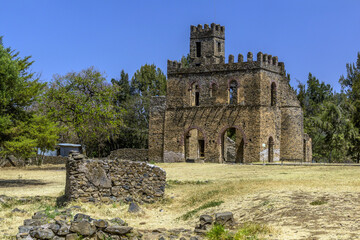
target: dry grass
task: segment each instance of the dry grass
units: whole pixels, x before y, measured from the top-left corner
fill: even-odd
[[[293,210],[296,205],[309,211],[319,209],[325,213],[324,220],[328,213],[330,218],[334,213],[329,210],[329,206],[336,203],[335,198],[341,195],[356,199],[360,188],[359,167],[303,166],[262,166],[240,165],[198,164],[174,163],[176,164],[159,164],[159,166],[166,170],[168,183],[165,199],[159,203],[142,205],[143,212],[136,214],[127,213],[128,205],[119,203],[107,205],[103,204],[94,205],[74,202],[70,205],[79,205],[83,208],[83,212],[97,218],[108,218],[119,217],[127,221],[132,226],[144,229],[150,229],[162,227],[169,228],[182,227],[193,228],[200,214],[222,211],[233,211],[236,219],[243,221],[255,221],[265,223],[279,230],[279,235],[268,238],[283,239],[281,234],[288,236],[293,232],[297,232],[292,239],[303,239],[317,233],[312,232],[303,226],[303,218],[297,216]],[[65,171],[53,169],[48,170],[32,168],[24,169],[0,169],[0,194],[12,196],[60,196],[64,189],[65,181]],[[0,218],[5,218],[0,223],[0,233],[15,234],[23,219],[30,217],[32,213],[49,205],[55,206],[55,197],[50,200],[42,200],[42,203],[35,203],[15,206],[30,212],[26,214],[11,213],[12,208],[0,209]],[[33,185],[19,182],[19,187],[11,184],[6,187],[1,186],[7,180],[27,180],[40,181],[42,185]],[[309,205],[310,203],[319,199],[323,199],[328,203],[318,206]],[[186,222],[181,217],[195,209],[201,209],[192,214]],[[284,219],[293,211],[295,215],[280,225],[279,219]],[[200,206],[212,206],[210,202],[221,202],[225,202],[214,207],[202,208]],[[272,213],[277,219],[270,219]],[[13,229],[6,229],[11,225]],[[340,215],[342,210],[339,207]],[[334,204],[333,209],[337,208]]]

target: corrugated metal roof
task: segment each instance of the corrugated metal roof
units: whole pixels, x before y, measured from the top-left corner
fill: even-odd
[[[81,147],[81,144],[77,144],[67,143],[61,143],[57,144],[58,146],[69,147]]]

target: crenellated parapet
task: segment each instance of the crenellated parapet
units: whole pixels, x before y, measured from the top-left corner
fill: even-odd
[[[203,38],[216,37],[223,39],[225,39],[225,27],[218,24],[212,23],[210,26],[207,24],[204,25],[204,27],[200,24],[196,26],[191,25],[190,28],[190,36],[191,40],[193,38],[199,39]]]
[[[167,67],[167,71],[168,75],[179,74],[202,72],[214,72],[223,71],[256,69],[256,68],[278,73],[284,75],[286,75],[285,67],[283,62],[279,62],[277,56],[273,56],[269,54],[264,54],[260,51],[257,55],[257,59],[255,61],[253,58],[253,52],[248,52],[246,56],[248,61],[244,62],[244,56],[238,53],[237,62],[235,60],[234,55],[229,54],[227,63],[225,63],[225,58],[221,56],[218,64],[216,62],[214,57],[207,57],[203,56],[201,60],[202,64],[199,66],[189,65],[191,66],[183,66],[181,62],[168,60]]]

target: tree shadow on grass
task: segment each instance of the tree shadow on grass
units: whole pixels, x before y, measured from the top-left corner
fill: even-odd
[[[5,188],[18,187],[33,186],[37,186],[49,184],[49,182],[45,182],[40,180],[32,179],[12,179],[0,179],[0,188]]]

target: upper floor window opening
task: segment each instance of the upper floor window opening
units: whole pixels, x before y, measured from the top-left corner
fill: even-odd
[[[193,83],[191,87],[191,91],[190,95],[191,99],[191,106],[199,106],[200,104],[200,89],[198,84],[197,83]]]
[[[217,42],[218,51],[220,54],[221,50],[221,43],[219,42]]]
[[[229,104],[236,104],[238,99],[237,93],[238,87],[237,81],[234,80],[230,82],[229,87]]]
[[[196,42],[196,55],[197,57],[201,57],[201,42]]]

